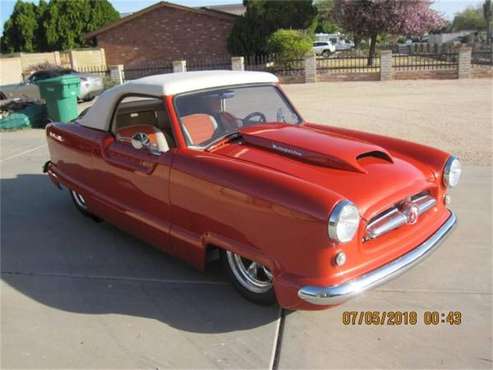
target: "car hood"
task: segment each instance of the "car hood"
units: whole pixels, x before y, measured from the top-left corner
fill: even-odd
[[[299,178],[322,186],[335,192],[357,204],[363,216],[370,216],[409,196],[414,195],[430,187],[435,179],[429,178],[416,167],[404,159],[391,154],[383,147],[347,136],[330,133],[303,125],[270,124],[241,129],[242,141],[225,145],[214,150],[214,153],[245,161]]]

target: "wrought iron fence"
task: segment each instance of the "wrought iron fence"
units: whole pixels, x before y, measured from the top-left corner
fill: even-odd
[[[164,63],[149,63],[130,66],[125,66],[123,72],[125,81],[136,79],[152,75],[173,73],[173,66],[171,62],[166,62]],[[195,58],[193,59],[187,59],[186,67],[187,71],[216,70],[220,70],[224,69],[229,70],[231,69],[231,58]]]
[[[304,59],[294,59],[286,60],[272,54],[273,55],[262,55],[250,56],[245,58],[245,70],[254,71],[266,71],[277,75],[280,77],[300,76],[304,74]]]
[[[493,51],[491,50],[487,50],[485,51],[481,50],[479,51],[473,51],[471,55],[471,63],[474,65],[482,65],[493,66]]]
[[[317,58],[317,71],[320,72],[343,73],[357,73],[380,72],[380,56],[375,56],[369,65],[368,56],[345,53],[338,54],[329,57]]]
[[[458,53],[444,53],[434,54],[425,53],[421,54],[414,54],[410,55],[396,54],[392,54],[392,63],[394,71],[426,70],[452,70],[457,69],[458,63]]]
[[[245,70],[256,71],[266,71],[274,65],[275,55],[254,55],[245,57],[244,62],[244,66]]]
[[[125,67],[123,71],[124,80],[126,81],[140,78],[152,75],[160,74],[173,73],[173,68],[172,64],[168,63],[169,64],[158,65],[154,64],[150,65],[145,65]]]
[[[231,58],[195,58],[191,59],[187,59],[186,63],[187,71],[191,71],[214,70],[231,70]]]
[[[427,54],[443,54],[456,53],[458,47],[451,44],[442,44],[440,45],[436,44],[420,43],[422,44],[400,45],[392,45],[392,52],[395,54],[404,55]]]

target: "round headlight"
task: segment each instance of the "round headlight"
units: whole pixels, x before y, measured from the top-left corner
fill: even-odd
[[[455,156],[451,156],[447,161],[444,168],[443,178],[444,184],[449,187],[453,187],[457,185],[461,177],[462,169],[459,159]]]
[[[352,240],[358,229],[360,218],[358,209],[354,204],[346,200],[344,200],[337,203],[329,218],[328,229],[329,237],[333,240],[342,243],[346,243]]]

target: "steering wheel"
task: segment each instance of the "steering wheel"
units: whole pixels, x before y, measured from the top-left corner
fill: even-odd
[[[249,114],[244,118],[242,119],[243,125],[247,126],[253,124],[264,122],[267,122],[266,116],[263,113],[259,112],[253,112]],[[258,119],[253,119],[256,118]]]

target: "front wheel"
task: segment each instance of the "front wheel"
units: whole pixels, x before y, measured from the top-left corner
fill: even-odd
[[[224,267],[234,286],[239,293],[249,300],[255,303],[265,305],[271,305],[276,303],[276,299],[273,288],[271,271],[265,266],[253,261],[247,259],[239,255],[229,251],[223,251],[221,256]]]
[[[322,54],[324,57],[328,57],[332,54],[330,50],[324,50]]]

